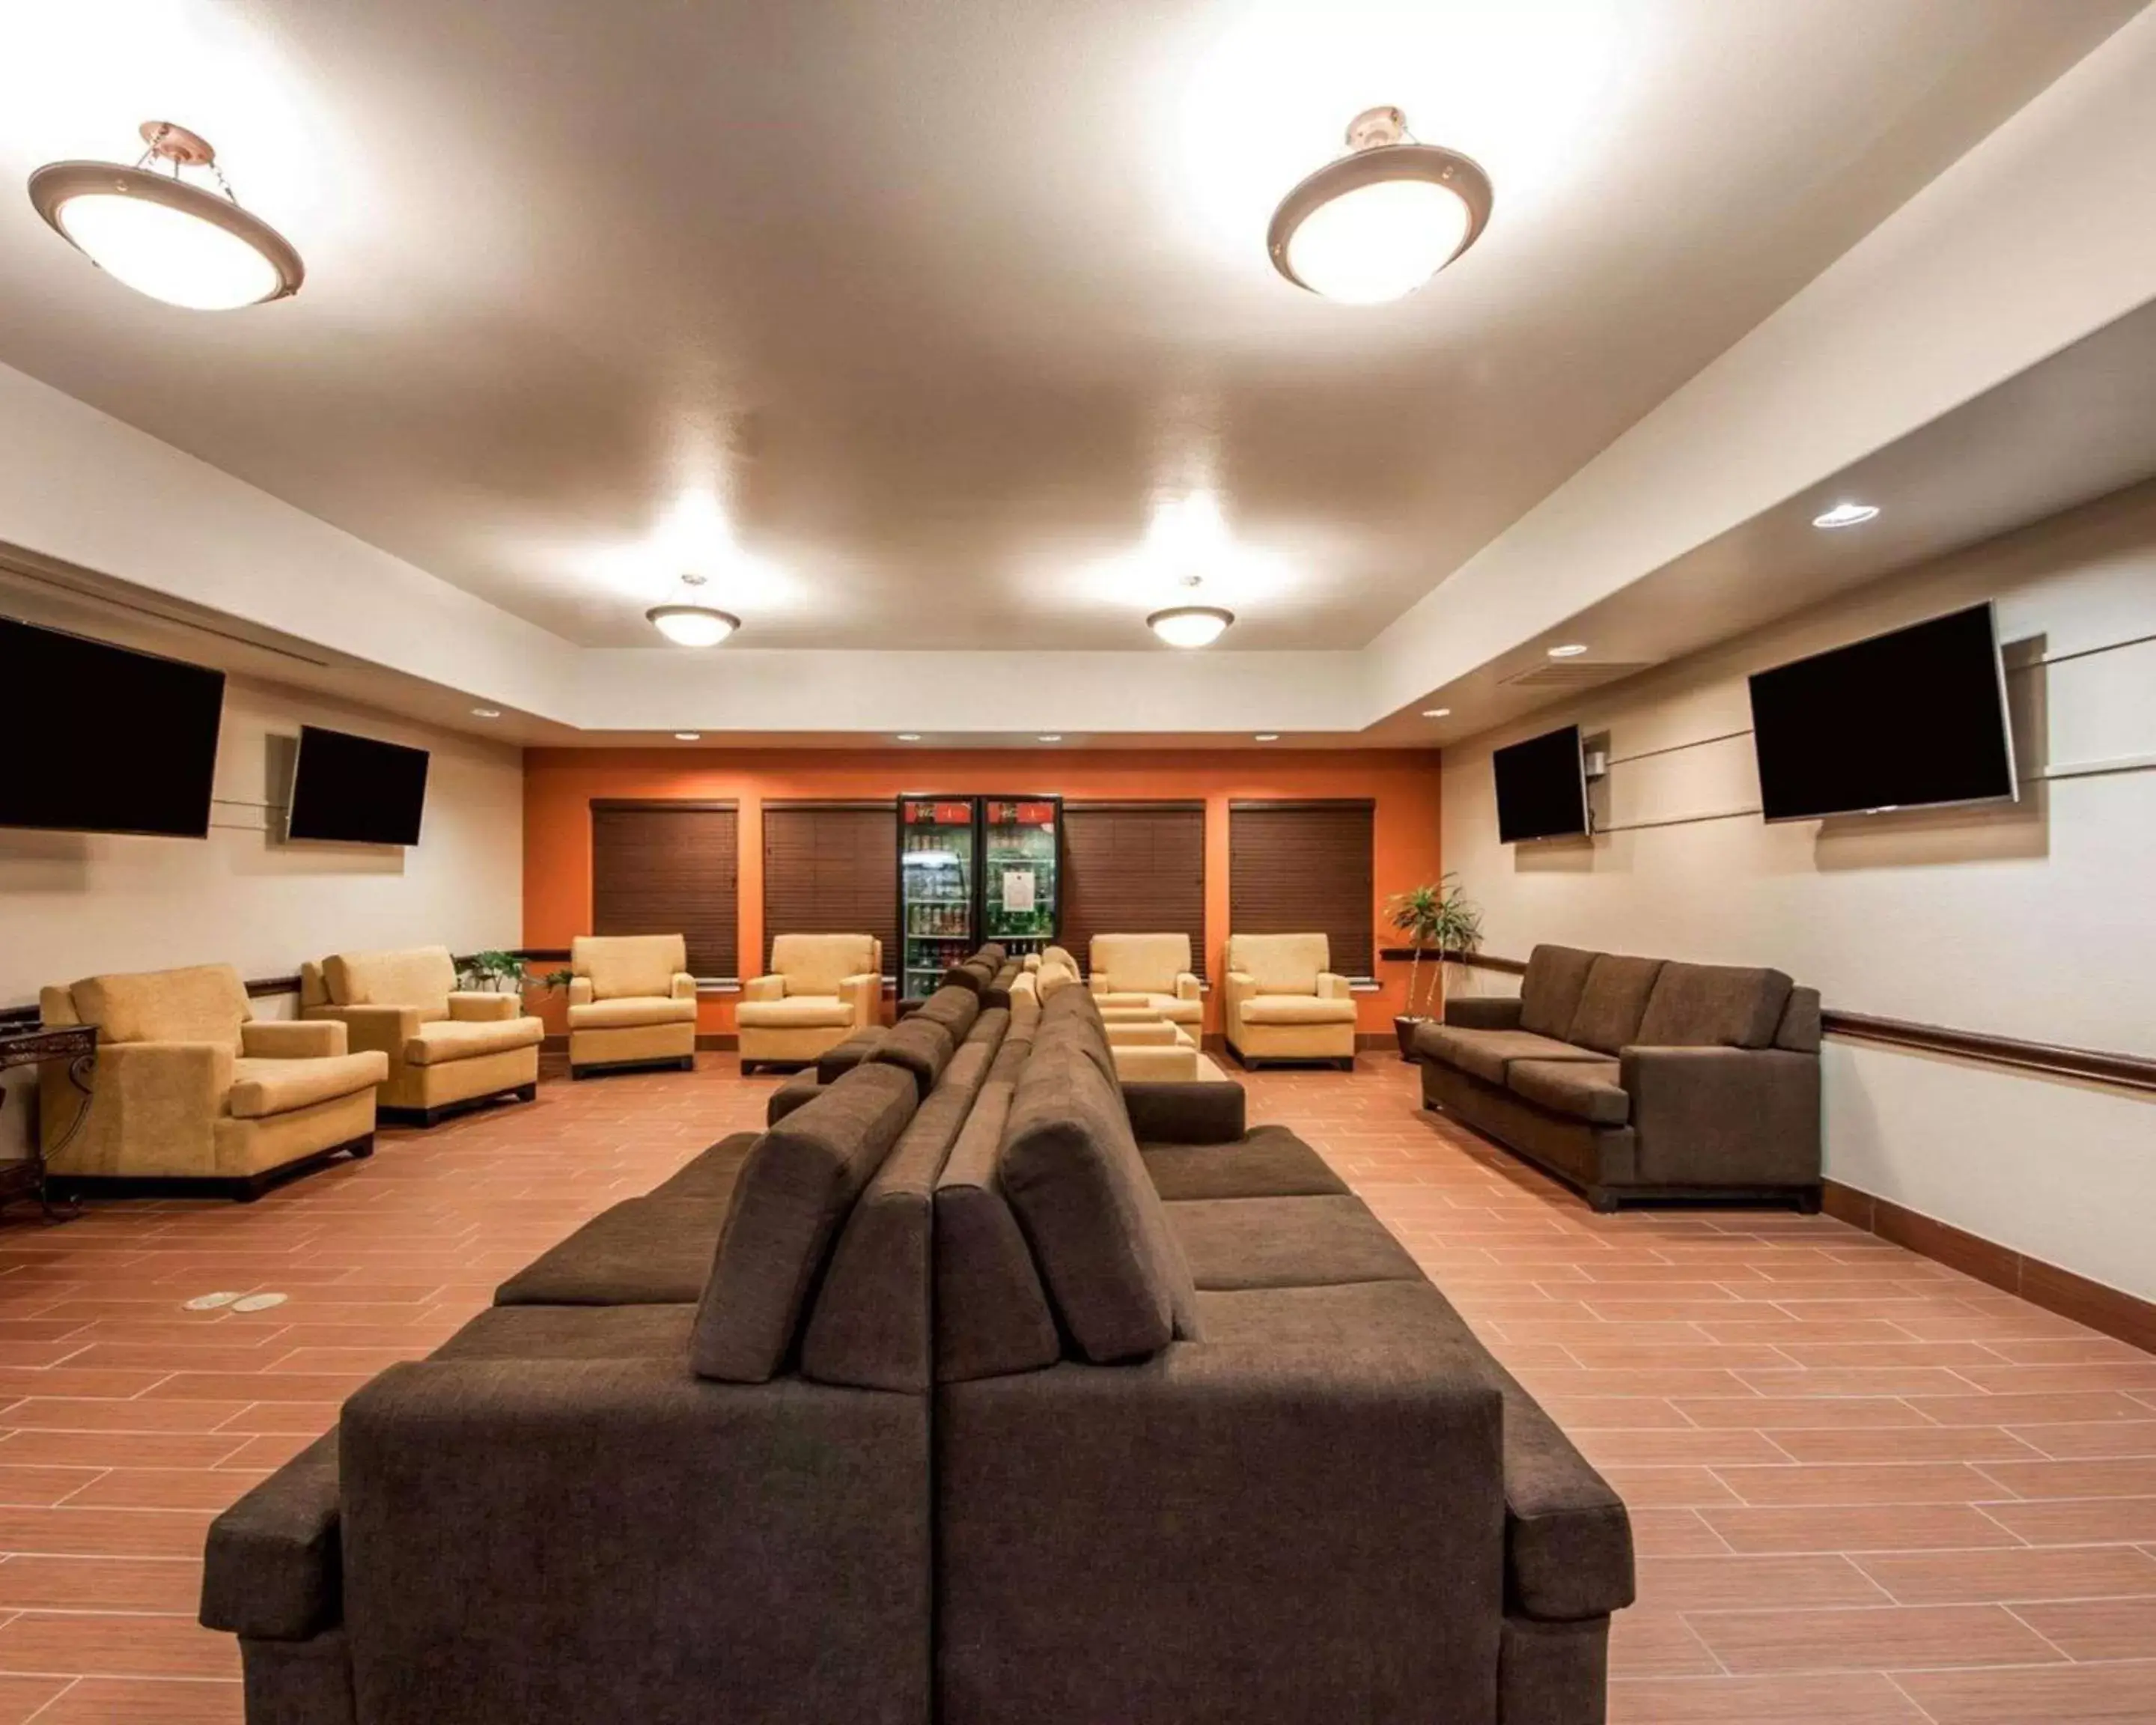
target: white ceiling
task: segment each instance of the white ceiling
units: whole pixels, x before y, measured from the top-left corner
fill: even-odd
[[[218,141],[239,193],[300,246],[311,278],[296,301],[211,318],[160,307],[96,276],[15,198],[0,198],[0,359],[582,645],[649,646],[641,614],[692,561],[744,622],[744,648],[1132,648],[1193,563],[1210,572],[1200,596],[1238,609],[1237,649],[1359,647],[2138,9],[2138,0],[1450,0],[1129,6],[1051,0],[598,7],[564,0],[295,8],[264,0],[0,0],[0,182],[59,156],[125,154],[138,120],[174,118]],[[1476,250],[1424,292],[1389,309],[1336,307],[1287,286],[1264,258],[1265,217],[1358,107],[1399,102],[1420,135],[1475,154],[1496,182],[1496,217]],[[1215,495],[1230,547],[1141,551],[1155,506],[1197,489]]]

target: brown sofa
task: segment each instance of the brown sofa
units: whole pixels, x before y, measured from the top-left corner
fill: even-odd
[[[1518,999],[1463,998],[1448,1001],[1443,1024],[1419,1026],[1412,1041],[1426,1106],[1460,1120],[1578,1188],[1599,1211],[1630,1202],[1681,1199],[1772,1201],[1815,1211],[1820,1199],[1820,995],[1774,969],[1695,964],[1543,945],[1533,949]]]

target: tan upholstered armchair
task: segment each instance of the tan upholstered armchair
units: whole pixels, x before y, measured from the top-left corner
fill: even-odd
[[[1322,933],[1231,935],[1226,946],[1224,1036],[1231,1051],[1248,1068],[1264,1061],[1334,1061],[1352,1070],[1356,1051],[1357,1010],[1348,978],[1330,971],[1328,938]]]
[[[1105,1022],[1105,1030],[1118,1079],[1122,1082],[1225,1081],[1226,1075],[1199,1047],[1196,1027],[1182,1025],[1163,1019],[1110,1020]]]
[[[536,1096],[543,1022],[523,1013],[521,999],[516,995],[458,991],[454,962],[445,946],[408,950],[340,953],[301,968],[302,1018],[342,1024],[353,1049],[378,1050],[388,1060],[388,1074],[377,1100],[381,1117],[431,1127],[444,1111],[510,1094],[528,1101]]]
[[[1182,933],[1096,935],[1091,942],[1090,988],[1105,1014],[1121,1009],[1143,1009],[1151,1017],[1193,1027],[1201,1024],[1204,1013],[1199,980],[1193,971],[1190,937]]]
[[[881,942],[867,934],[796,934],[773,937],[770,973],[747,980],[737,1013],[741,1067],[744,1073],[760,1065],[802,1065],[812,1061],[858,1029],[879,1023],[881,1015]]]
[[[596,1069],[671,1064],[692,1070],[695,1064],[697,1002],[696,980],[687,971],[685,936],[579,936],[572,942],[568,1010],[570,1076],[577,1079]]]
[[[207,966],[157,973],[100,976],[41,990],[40,1009],[46,1024],[95,1025],[100,1041],[90,1096],[86,1101],[55,1063],[41,1075],[40,1132],[56,1185],[78,1189],[135,1183],[197,1183],[252,1199],[281,1171],[341,1151],[357,1158],[372,1154],[377,1088],[388,1074],[381,1053],[348,1053],[343,1026],[331,1023],[254,1022],[245,988],[231,966]]]

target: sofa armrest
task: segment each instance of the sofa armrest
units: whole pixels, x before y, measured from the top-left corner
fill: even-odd
[[[1630,1096],[1640,1184],[1807,1186],[1821,1179],[1820,1065],[1814,1055],[1772,1049],[1633,1046],[1620,1053],[1620,1082]]]
[[[205,1627],[260,1640],[303,1640],[341,1622],[342,1598],[337,1434],[332,1431],[300,1451],[213,1520],[206,1543],[198,1621]]]
[[[692,974],[686,973],[676,973],[672,976],[670,991],[670,998],[676,1000],[696,1000],[698,993],[696,980]]]
[[[1442,1023],[1449,1026],[1481,1029],[1508,1029],[1519,1028],[1523,1003],[1516,997],[1472,996],[1446,999]]]
[[[840,983],[840,997],[848,1002],[853,1009],[854,1024],[857,1028],[878,1024],[881,1017],[882,978],[880,972],[856,973],[844,978]]]
[[[999,1700],[994,1717],[1081,1719],[1489,1719],[1502,1587],[1500,1394],[1479,1371],[1434,1372],[1412,1351],[1178,1343],[1143,1364],[1098,1367],[1075,1363],[943,1387],[937,1398],[939,1667],[945,1694]],[[1123,1661],[1074,1659],[1072,1649],[1173,1649],[1135,1675]]]
[[[1353,991],[1349,978],[1343,975],[1328,971],[1320,973],[1317,979],[1317,997],[1327,999],[1345,999],[1352,998]]]
[[[1134,1137],[1142,1143],[1211,1144],[1240,1142],[1247,1132],[1246,1094],[1240,1083],[1216,1080],[1181,1082],[1124,1081],[1120,1087]]]
[[[388,1055],[393,1069],[402,1063],[405,1045],[419,1034],[420,1010],[412,1006],[322,1006],[309,1009],[311,1018],[336,1021],[346,1028],[348,1052],[379,1051]]]
[[[241,1051],[245,1057],[278,1059],[311,1058],[342,1055],[348,1051],[348,1030],[345,1024],[338,1020],[316,1019],[310,1020],[251,1020],[242,1024]]]
[[[589,977],[572,976],[567,987],[567,1004],[572,1006],[592,1004],[596,999],[594,987]]]
[[[465,1725],[493,1720],[707,1717],[718,1695],[729,1717],[834,1720],[929,1717],[931,1513],[927,1398],[822,1386],[789,1378],[751,1387],[700,1381],[679,1358],[426,1362],[392,1366],[346,1401],[341,1418],[346,1617],[356,1655],[376,1674],[382,1716]]]
[[[783,974],[768,973],[743,980],[741,999],[743,1004],[780,1001],[785,998],[786,984]]]
[[[448,1006],[450,1020],[459,1022],[506,1022],[523,1015],[521,996],[490,992],[459,991],[448,995]]]
[[[1178,974],[1175,979],[1175,999],[1185,1001],[1197,1001],[1202,999],[1201,983],[1194,973],[1185,972]]]

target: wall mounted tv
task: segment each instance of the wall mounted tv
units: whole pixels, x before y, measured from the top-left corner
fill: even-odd
[[[1584,835],[1589,831],[1584,766],[1578,726],[1569,726],[1495,751],[1493,759],[1501,842],[1512,843],[1557,837]]]
[[[1765,818],[1771,821],[2013,799],[2018,792],[1994,608],[1988,602],[1759,673],[1749,678],[1754,742]]]
[[[292,839],[408,845],[418,843],[429,758],[429,752],[311,726],[301,726],[286,834]]]
[[[0,773],[0,826],[199,838],[207,836],[225,680],[224,673],[0,618],[0,682],[12,711],[32,724]]]

